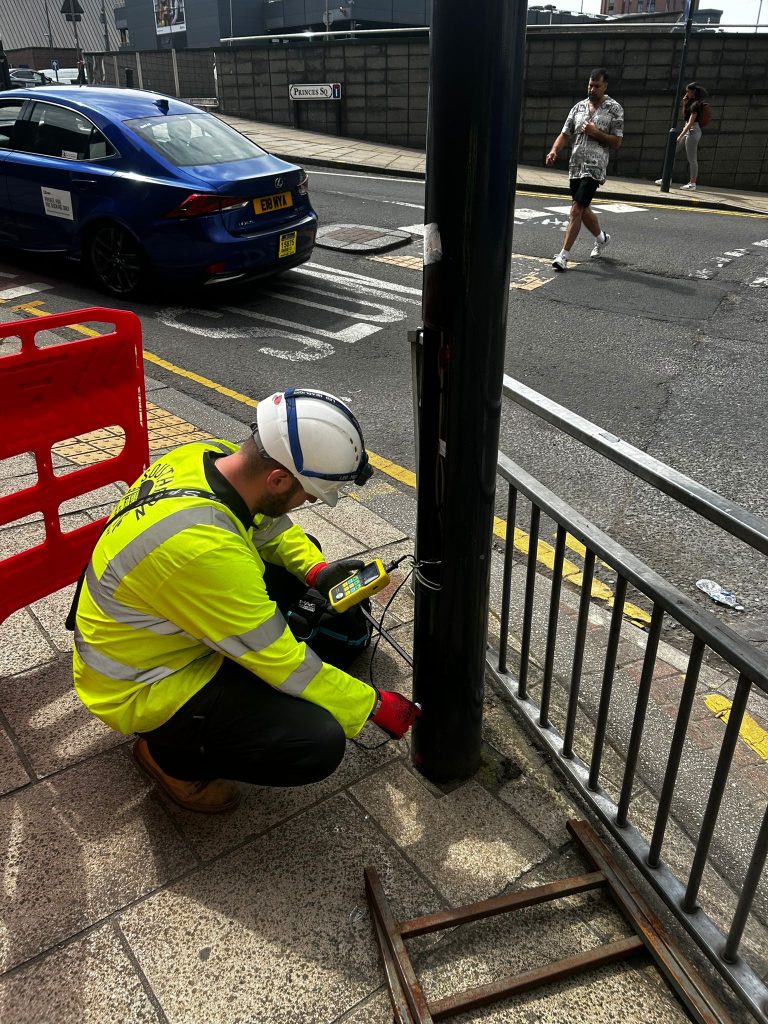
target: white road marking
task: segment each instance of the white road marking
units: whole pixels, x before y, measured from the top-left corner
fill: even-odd
[[[648,212],[646,208],[629,204],[621,203],[606,203],[598,202],[596,205],[600,211],[604,210],[615,213],[624,214],[622,213]]]
[[[348,271],[311,262],[294,269],[294,273],[315,277],[334,283],[357,293],[392,299],[408,304],[421,305],[421,288],[413,288]],[[418,299],[409,299],[409,295],[418,296]]]
[[[323,189],[324,194],[340,196],[357,199],[364,201],[372,201],[384,204],[400,206],[410,208],[424,210],[423,204],[419,204],[396,200],[385,199],[371,195],[365,195],[337,190]]]
[[[768,248],[768,239],[763,239],[765,240],[761,240],[751,243],[755,246]]]
[[[255,311],[239,307],[227,306],[223,309],[229,312],[249,318],[277,324],[284,327],[294,328],[301,330],[310,330],[313,335],[352,344],[382,329],[369,323],[353,324],[339,331],[327,331],[317,327],[279,318],[272,315],[262,314]]]
[[[546,212],[543,210],[537,210],[525,208],[519,209],[516,208],[514,212],[515,219],[519,219],[523,221],[545,216]]]
[[[202,327],[181,322],[183,316],[197,316],[215,319],[220,318],[224,315],[218,310],[192,309],[177,307],[170,307],[156,311],[155,317],[166,326],[208,338],[215,339],[284,338],[304,346],[305,350],[289,351],[274,348],[270,346],[260,346],[258,352],[291,362],[315,361],[334,354],[333,346],[316,338],[301,334],[251,327],[246,330],[234,328]]]
[[[292,293],[282,293],[271,291],[261,291],[260,294],[270,296],[289,303],[307,306],[325,311],[337,313],[353,319],[368,320],[374,323],[388,324],[400,321],[405,318],[405,312],[386,305],[371,302],[367,300],[355,300],[366,308],[364,312],[356,312],[343,307],[324,304],[319,302],[303,299],[293,294],[293,291],[301,291],[309,294],[313,294],[326,298],[333,297],[326,291],[306,285],[292,285]],[[379,313],[371,312],[378,309]]]
[[[695,279],[710,280],[714,277],[715,273],[731,263],[734,259],[738,259],[751,252],[746,247],[727,251],[713,258],[709,263],[714,265],[707,266],[690,272],[688,276]]]
[[[763,277],[759,277],[749,283],[749,286],[753,288],[764,287],[768,287],[768,275]]]
[[[40,282],[37,282],[26,285],[0,289],[0,300],[5,301],[40,292],[52,289],[54,285]]]
[[[564,214],[570,214],[571,207],[570,205],[566,206],[549,206],[544,209],[550,212]]]

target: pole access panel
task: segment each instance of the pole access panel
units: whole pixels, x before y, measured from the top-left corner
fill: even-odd
[[[414,649],[414,698],[424,710],[414,729],[412,761],[425,776],[437,782],[469,778],[478,768],[480,755],[491,540],[505,349],[511,247],[524,66],[527,3],[522,0],[486,0],[481,5],[459,0],[433,0],[426,181],[422,339],[416,387],[418,427],[418,467]]]

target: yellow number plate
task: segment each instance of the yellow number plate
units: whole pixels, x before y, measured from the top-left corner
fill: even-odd
[[[289,256],[295,254],[297,250],[297,233],[296,231],[279,236],[278,258]]]
[[[293,206],[292,195],[290,191],[259,198],[254,200],[254,209],[256,214],[273,212]]]

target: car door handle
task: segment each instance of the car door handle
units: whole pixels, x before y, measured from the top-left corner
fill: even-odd
[[[74,186],[81,190],[88,190],[97,185],[97,179],[88,177],[76,176],[71,176],[71,181]]]

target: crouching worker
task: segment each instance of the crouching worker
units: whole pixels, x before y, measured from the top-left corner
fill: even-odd
[[[310,587],[324,595],[363,563],[347,560],[326,564],[318,546],[286,516],[293,508],[318,499],[333,507],[344,482],[365,483],[372,473],[359,425],[346,404],[323,392],[290,388],[260,402],[251,436],[240,446],[219,440],[187,444],[154,462],[117,505],[93,552],[76,606],[73,670],[76,691],[88,710],[122,734],[140,734],[133,750],[137,762],[177,804],[194,811],[217,812],[233,809],[241,794],[234,780],[266,786],[296,786],[324,779],[337,768],[345,752],[345,738],[355,736],[369,718],[395,738],[406,734],[419,709],[396,692],[379,691],[323,660],[291,631],[282,612]]]

